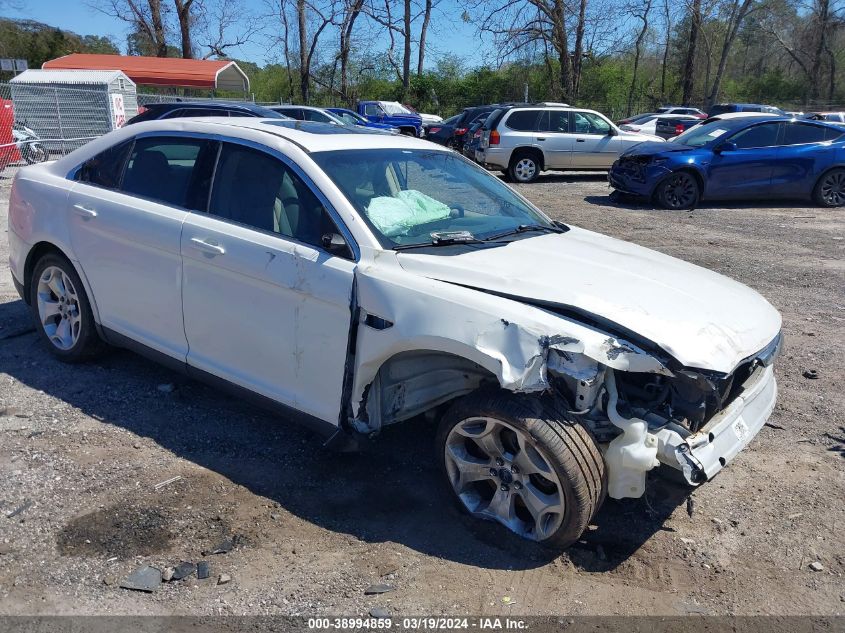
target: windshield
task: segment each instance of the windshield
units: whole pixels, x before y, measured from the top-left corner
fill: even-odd
[[[384,110],[387,114],[412,114],[412,112],[400,103],[396,102],[382,102],[381,105]]]
[[[436,150],[373,149],[369,150],[342,150],[312,153],[312,158],[334,182],[369,225],[385,248],[413,245],[430,244],[439,234],[464,232],[475,239],[483,239],[527,225],[538,225],[555,230],[555,225],[498,179],[453,152]]]
[[[741,127],[745,126],[748,122],[747,118],[739,118],[735,119],[715,119],[707,120],[690,128],[689,130],[672,139],[671,142],[686,145],[692,147],[701,147]]]

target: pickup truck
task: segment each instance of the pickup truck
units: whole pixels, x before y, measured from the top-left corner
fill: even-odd
[[[370,121],[388,125],[399,130],[401,134],[418,137],[422,137],[424,133],[421,115],[411,111],[398,102],[384,101],[362,101],[357,103],[357,113]]]

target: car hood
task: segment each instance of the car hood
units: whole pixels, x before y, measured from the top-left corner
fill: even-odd
[[[573,227],[567,233],[541,235],[517,240],[502,247],[483,248],[456,255],[400,252],[397,257],[404,270],[425,277],[563,309],[570,313],[586,314],[616,325],[655,345],[686,367],[729,373],[743,360],[764,348],[780,332],[781,316],[758,292],[725,276],[655,251],[589,231]]]
[[[665,142],[646,142],[640,143],[623,152],[622,156],[630,157],[637,156],[647,156],[659,154],[689,151],[694,151],[695,148],[682,144],[664,141]]]
[[[624,130],[620,129],[619,135],[622,140],[636,142],[639,144],[645,143],[654,144],[662,144],[666,141],[661,137],[651,134],[629,130]]]

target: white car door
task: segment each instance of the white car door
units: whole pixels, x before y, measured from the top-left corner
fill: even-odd
[[[212,144],[202,139],[156,136],[143,136],[106,151],[86,162],[76,174],[77,181],[69,195],[69,223],[71,243],[91,288],[102,326],[184,363],[187,351],[181,308],[181,270],[180,237],[183,222],[194,202],[207,196],[207,183],[201,183],[202,159]]]
[[[355,263],[348,245],[330,252],[322,246],[324,235],[341,234],[337,224],[331,219],[324,199],[311,187],[299,170],[276,154],[239,144],[224,142],[218,159],[207,213],[193,213],[186,219],[182,236],[183,274],[183,306],[189,365],[325,421],[337,424],[341,406],[345,363],[351,318],[351,298]]]
[[[575,138],[569,131],[569,115],[567,110],[546,110],[540,115],[536,140],[538,147],[543,149],[545,160],[545,167],[549,169],[567,169],[571,164],[573,148]]]
[[[571,169],[609,169],[613,162],[617,159],[623,148],[623,143],[610,122],[595,113],[584,111],[572,111],[572,128],[574,132],[575,140],[572,156]]]

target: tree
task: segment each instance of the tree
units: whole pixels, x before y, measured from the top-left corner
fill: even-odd
[[[95,9],[110,16],[114,17],[131,25],[133,34],[137,34],[136,40],[145,39],[154,56],[163,57],[168,57],[168,48],[166,22],[168,9],[161,6],[161,0],[99,0],[96,4],[90,5]]]
[[[174,0],[181,39],[181,52],[183,58],[189,59],[194,57],[191,29],[193,20],[192,10],[195,0]]]
[[[694,82],[696,50],[700,32],[701,22],[701,10],[702,0],[692,0],[689,12],[689,17],[690,27],[687,51],[683,68],[682,77],[682,105],[689,105],[691,100]]]
[[[729,0],[723,10],[727,12],[726,31],[723,42],[718,66],[715,77],[707,98],[707,105],[711,106],[718,100],[721,84],[730,55],[731,50],[737,35],[746,18],[753,12],[764,6],[764,2],[752,0]]]
[[[637,36],[635,43],[634,57],[631,82],[628,95],[627,109],[626,114],[632,115],[633,99],[637,81],[637,77],[642,49],[643,43],[649,27],[649,16],[652,6],[653,0],[643,0],[642,2],[629,7],[628,12],[634,17],[640,20],[642,24]]]

